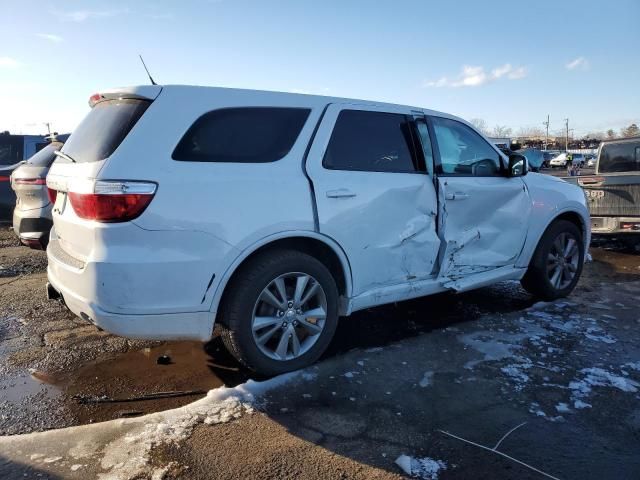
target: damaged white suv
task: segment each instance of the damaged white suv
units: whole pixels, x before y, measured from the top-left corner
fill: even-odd
[[[365,101],[294,94],[186,86],[142,86],[108,91],[91,96],[91,111],[63,147],[48,176],[46,185],[57,192],[53,213],[54,224],[48,248],[48,296],[62,299],[75,314],[115,334],[146,339],[210,339],[216,323],[230,352],[247,367],[268,375],[297,369],[317,360],[330,342],[339,317],[369,307],[449,290],[460,292],[505,280],[521,280],[525,289],[547,301],[570,293],[579,279],[590,238],[589,215],[581,189],[547,175],[527,173],[526,158],[515,154],[509,159],[465,121],[450,115],[413,107]]]

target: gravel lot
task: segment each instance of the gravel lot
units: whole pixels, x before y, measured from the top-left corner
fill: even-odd
[[[541,474],[506,458],[447,435],[443,431],[491,447],[511,429],[525,423],[503,441],[499,450],[557,478],[640,478],[640,322],[636,307],[640,298],[640,257],[610,242],[591,248],[594,261],[586,266],[581,282],[570,299],[539,305],[513,281],[459,295],[441,295],[364,311],[341,321],[336,337],[324,359],[289,383],[270,390],[257,412],[228,423],[194,421],[192,434],[178,440],[162,437],[143,455],[145,466],[142,472],[105,464],[99,455],[73,471],[64,454],[30,458],[37,452],[19,448],[27,437],[15,437],[17,448],[0,452],[0,478],[24,478],[22,474],[55,478],[91,478],[105,471],[122,478],[150,478],[153,473],[169,478],[397,478],[404,473],[394,461],[402,455],[425,478],[514,478],[543,478]],[[0,231],[0,272],[9,272],[0,281],[0,433],[7,435],[81,424],[171,408],[202,398],[201,394],[174,399],[91,405],[79,404],[77,396],[121,398],[162,391],[206,390],[223,385],[234,386],[249,378],[220,347],[216,338],[210,344],[133,342],[106,334],[70,315],[61,305],[44,299],[45,254],[17,246],[7,228]],[[173,359],[172,365],[157,365],[156,358],[165,353]],[[47,448],[55,450],[57,442],[48,442]]]

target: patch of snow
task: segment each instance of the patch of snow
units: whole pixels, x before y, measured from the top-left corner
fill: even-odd
[[[568,404],[566,403],[560,402],[562,403],[558,403],[555,407],[558,412],[563,413],[567,413],[571,412],[571,411]]]
[[[574,408],[577,409],[592,408],[592,405],[583,401],[578,399],[574,401]]]
[[[441,470],[446,470],[447,466],[445,462],[441,460],[435,460],[429,457],[419,458],[412,457],[402,454],[394,461],[402,470],[406,474],[415,478],[427,480],[437,480],[438,474]]]
[[[433,371],[429,371],[424,373],[423,378],[419,381],[419,386],[424,388],[431,385],[434,374],[434,372]]]
[[[528,334],[514,334],[481,331],[459,336],[458,339],[465,345],[472,348],[485,356],[479,360],[473,360],[466,363],[464,367],[467,369],[472,369],[478,364],[482,362],[501,360],[507,358],[513,357],[515,351],[522,348],[522,346],[515,344],[527,338]]]
[[[302,379],[306,381],[316,380],[314,379],[316,379],[318,375],[317,373],[307,372],[303,372],[301,375]]]
[[[633,393],[637,392],[640,387],[640,383],[622,376],[616,375],[601,368],[595,367],[593,368],[586,368],[579,371],[585,376],[582,380],[574,380],[569,383],[569,388],[573,391],[572,398],[574,401],[588,396],[592,391],[593,387],[615,388],[624,392]]]
[[[607,333],[602,334],[603,330],[599,327],[588,327],[585,335],[588,339],[609,344],[615,343],[618,341],[613,337]]]
[[[350,371],[345,373],[342,375],[346,378],[352,378],[360,372],[354,372]]]
[[[70,467],[71,472],[72,471],[76,471],[83,467],[83,465],[79,464],[75,464]]]
[[[623,365],[626,367],[628,367],[636,371],[640,371],[640,361],[636,361],[638,362],[629,362]]]
[[[356,362],[359,366],[363,367],[364,365],[364,361],[361,360]]]
[[[117,420],[117,432],[121,432],[98,452],[101,456],[100,465],[105,472],[99,475],[98,479],[113,480],[135,478],[149,471],[150,452],[157,446],[163,444],[174,444],[189,437],[194,428],[201,423],[209,425],[228,422],[238,418],[244,414],[253,412],[253,406],[260,403],[260,397],[269,390],[302,377],[302,372],[294,372],[275,377],[263,382],[250,380],[233,388],[222,387],[209,391],[206,397],[183,407],[131,419]],[[109,426],[110,422],[105,422],[96,429],[97,434]],[[80,443],[87,441],[86,432],[81,437]],[[71,445],[70,455],[75,446]],[[73,456],[78,460],[78,454]]]

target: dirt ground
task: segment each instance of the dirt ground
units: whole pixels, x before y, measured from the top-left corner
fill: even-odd
[[[459,295],[442,295],[366,310],[341,321],[334,341],[321,362],[305,371],[302,379],[271,390],[257,412],[225,424],[197,424],[189,438],[153,445],[148,458],[148,470],[135,478],[186,478],[398,478],[404,473],[394,461],[403,454],[411,458],[419,478],[544,478],[541,474],[514,461],[442,433],[446,432],[492,448],[510,429],[522,425],[504,439],[499,450],[556,478],[640,478],[640,319],[636,311],[640,293],[640,255],[608,241],[591,248],[594,261],[586,265],[582,279],[571,298],[547,304],[538,304],[513,281]],[[185,342],[159,343],[129,341],[102,332],[67,313],[61,305],[44,299],[46,256],[17,245],[5,228],[0,233],[0,434],[10,435],[142,414],[183,405],[203,396],[196,394],[172,399],[82,404],[87,399],[126,399],[155,392],[208,390],[222,385],[235,386],[250,378],[223,350],[216,339],[206,345]],[[73,471],[64,463],[2,461],[0,451],[0,478],[90,478],[104,472],[99,462]],[[165,354],[171,358],[170,365],[159,365],[156,358]]]

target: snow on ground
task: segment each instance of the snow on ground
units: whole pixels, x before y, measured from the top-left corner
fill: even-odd
[[[75,471],[97,460],[104,472],[97,477],[101,480],[124,480],[149,474],[162,476],[162,471],[149,472],[150,455],[155,446],[176,443],[187,438],[198,424],[213,424],[226,423],[254,410],[262,402],[261,396],[269,390],[294,380],[303,381],[315,378],[300,371],[279,376],[263,382],[250,381],[232,388],[221,387],[210,391],[206,397],[183,407],[135,418],[115,420],[107,422],[39,433],[0,438],[0,448],[11,447],[17,442],[27,445],[31,442],[41,445],[42,451],[34,451],[30,457],[31,462],[50,463]],[[37,441],[46,436],[50,441]],[[55,457],[50,454],[51,450],[57,451]]]
[[[433,371],[429,371],[424,373],[423,378],[419,381],[419,386],[424,388],[429,386],[432,385],[434,373]]]
[[[428,457],[420,458],[416,458],[405,455],[401,455],[394,461],[406,474],[416,478],[427,480],[437,480],[440,470],[447,470],[447,465],[444,461],[432,459]]]
[[[579,370],[583,375],[583,379],[571,381],[568,386],[572,391],[572,400],[576,402],[587,397],[591,394],[593,387],[604,387],[615,388],[625,392],[636,393],[640,387],[640,383],[625,377],[616,375],[608,371],[598,367],[586,368]]]

